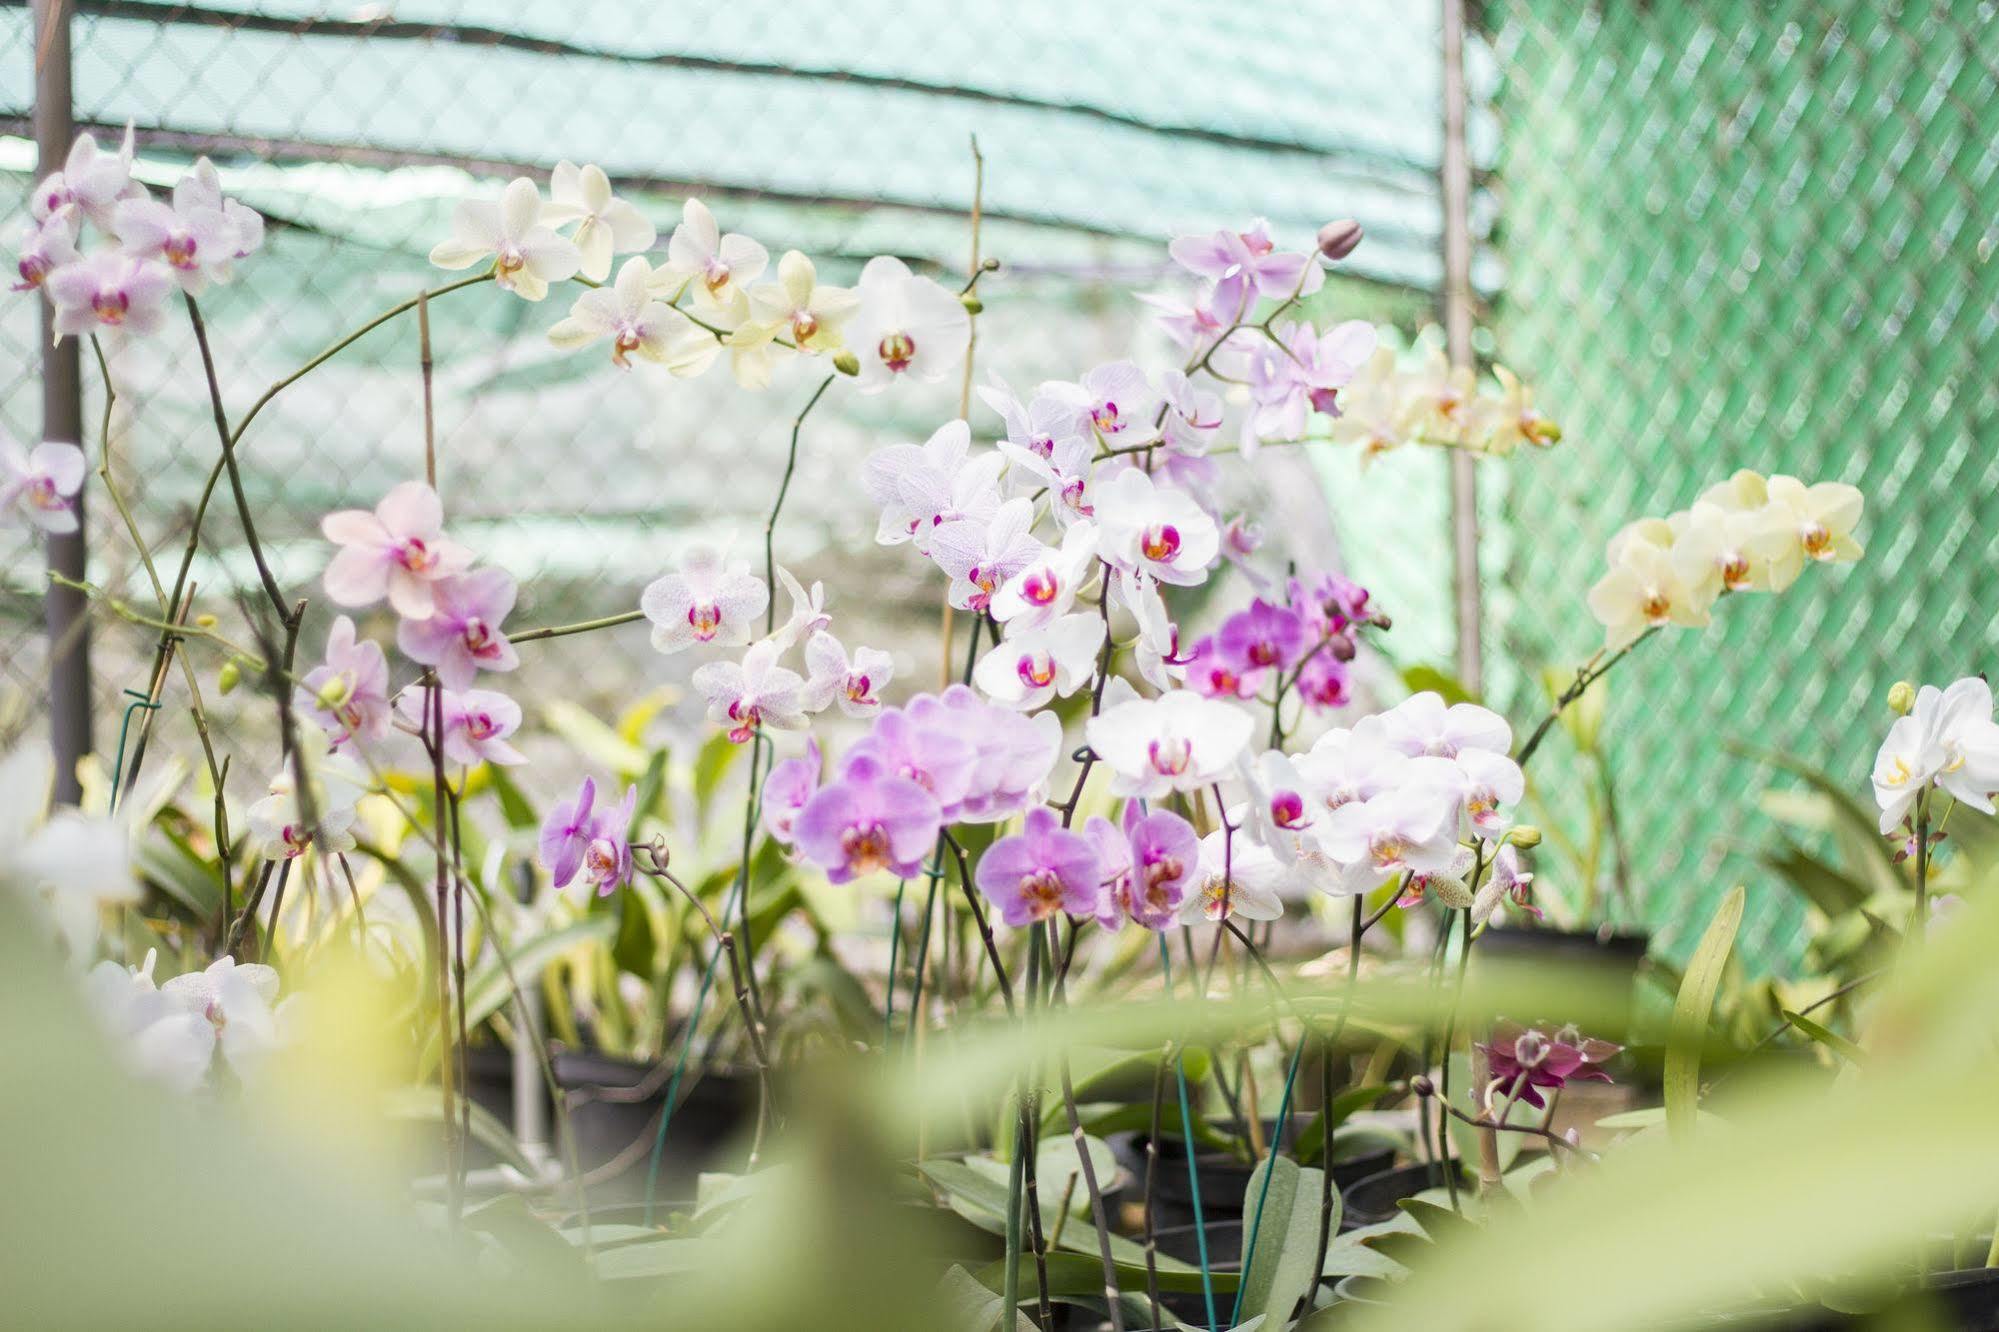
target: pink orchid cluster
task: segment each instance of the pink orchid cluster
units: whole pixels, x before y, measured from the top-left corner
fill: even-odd
[[[335,618],[321,663],[307,673],[296,693],[296,706],[321,726],[334,753],[352,749],[372,756],[396,729],[425,738],[440,735],[442,760],[468,766],[480,763],[519,764],[525,758],[508,740],[522,722],[521,706],[502,692],[473,687],[481,672],[511,672],[519,661],[502,625],[516,601],[516,581],[502,569],[473,567],[473,552],[445,535],[441,500],[428,484],[414,480],[394,486],[372,510],[344,510],[325,516],[322,534],[338,547],[322,578],[327,597],[340,606],[358,610],[385,601],[398,618],[395,642],[406,659],[429,670],[436,684],[413,683],[392,695],[387,657],[379,643],[361,638],[347,615]]]
[[[1364,626],[1388,627],[1388,617],[1371,607],[1369,591],[1341,574],[1327,572],[1308,578],[1294,576],[1285,582],[1284,602],[1257,597],[1247,607],[1228,616],[1216,632],[1195,640],[1184,661],[1189,686],[1211,697],[1257,698],[1274,679],[1284,689],[1294,690],[1309,712],[1324,713],[1345,707],[1351,702],[1350,665],[1358,652],[1357,631]]]
[[[134,177],[134,139],[129,126],[118,152],[105,152],[88,133],[77,138],[62,168],[37,184],[30,205],[31,227],[21,243],[14,290],[41,290],[53,304],[58,335],[153,333],[163,324],[165,302],[176,286],[190,297],[233,279],[236,262],[256,252],[264,241],[264,220],[252,209],[223,195],[218,172],[207,158],[198,159],[173,188],[170,203],[154,199]],[[80,249],[86,222],[107,242],[89,253]]]

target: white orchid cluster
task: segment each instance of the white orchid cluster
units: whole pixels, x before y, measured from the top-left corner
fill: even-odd
[[[129,968],[108,960],[98,962],[85,977],[87,996],[99,1020],[134,1072],[185,1093],[219,1089],[254,1078],[269,1055],[286,1043],[295,1024],[300,995],[280,1000],[278,972],[263,964],[239,964],[230,956],[219,958],[203,971],[186,973],[156,985],[153,974],[157,953],[149,950],[141,967]]]
[[[1863,512],[1863,496],[1855,486],[1833,482],[1807,483],[1783,474],[1767,478],[1745,468],[1702,494],[1691,509],[1631,523],[1612,536],[1606,552],[1610,569],[1588,592],[1588,608],[1605,629],[1605,650],[1620,651],[1650,629],[1672,626],[1699,628],[1708,624],[1714,602],[1728,593],[1782,591],[1810,564],[1852,562],[1863,553],[1853,535]]]
[[[498,201],[468,200],[458,205],[450,238],[432,249],[431,262],[451,270],[490,260],[495,282],[528,300],[543,300],[551,283],[577,277],[591,287],[548,333],[552,344],[567,349],[609,341],[613,363],[625,369],[633,356],[663,365],[674,376],[699,376],[726,351],[737,384],[754,389],[767,386],[778,363],[787,357],[828,356],[866,392],[879,391],[899,378],[936,381],[965,353],[971,318],[960,297],[891,256],[876,256],[864,266],[854,289],[822,283],[813,260],[797,250],[786,251],[772,271],[769,250],[749,236],[724,232],[706,203],[689,197],[659,263],[647,258],[658,232],[631,202],[615,197],[601,167],[564,162],[555,169],[547,202],[531,178],[513,179]],[[610,267],[615,254],[631,254],[613,278]]]
[[[1995,722],[1993,693],[1984,678],[1963,677],[1943,690],[1926,684],[1899,704],[1908,710],[1893,724],[1878,751],[1872,774],[1872,786],[1880,812],[1880,830],[1885,836],[1911,824],[1920,798],[1933,789],[1986,814],[1994,813],[1993,793],[1999,792],[1999,722]],[[1908,694],[1908,686],[1901,684],[1896,692]]]

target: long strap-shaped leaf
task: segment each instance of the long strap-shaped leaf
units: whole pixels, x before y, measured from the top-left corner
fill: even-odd
[[[1697,1118],[1700,1061],[1714,1001],[1742,916],[1746,890],[1739,884],[1724,897],[1689,963],[1674,1006],[1664,1058],[1664,1095],[1669,1132],[1682,1140],[1692,1133]]]

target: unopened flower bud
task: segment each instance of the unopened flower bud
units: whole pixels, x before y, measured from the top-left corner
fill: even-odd
[[[1915,702],[1916,690],[1910,682],[1903,680],[1895,682],[1888,691],[1887,702],[1892,712],[1899,716],[1908,715],[1912,710]]]
[[[218,623],[217,617],[211,613],[203,613],[195,617],[194,623],[199,628],[206,630],[214,630]]]
[[[1369,621],[1378,629],[1385,632],[1392,629],[1393,623],[1392,619],[1387,613],[1375,613]]]
[[[1333,635],[1329,638],[1326,649],[1333,658],[1343,662],[1352,661],[1357,654],[1357,646],[1351,634],[1344,632]]]
[[[1427,1098],[1433,1095],[1435,1090],[1434,1085],[1427,1075],[1417,1074],[1410,1082],[1409,1086],[1412,1093],[1419,1098]]]
[[[1340,219],[1326,224],[1318,231],[1317,242],[1319,251],[1327,260],[1335,262],[1343,260],[1353,253],[1363,239],[1363,229],[1359,223],[1351,219]]]
[[[859,359],[852,351],[843,349],[833,357],[833,368],[839,373],[850,377],[858,374],[860,367]]]
[[[983,301],[975,295],[967,292],[959,297],[960,302],[969,314],[977,315],[983,312]]]
[[[1540,844],[1543,839],[1541,830],[1536,825],[1522,824],[1516,826],[1508,832],[1506,840],[1517,846],[1524,848],[1531,848]]]
[[[226,696],[240,683],[241,674],[238,662],[233,658],[223,664],[218,673],[218,690]]]
[[[1578,1148],[1581,1140],[1578,1127],[1571,1126],[1564,1135],[1564,1139],[1571,1148]]]

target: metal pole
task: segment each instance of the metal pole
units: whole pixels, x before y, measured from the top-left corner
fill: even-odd
[[[1440,179],[1443,209],[1443,313],[1447,351],[1453,367],[1472,366],[1473,294],[1471,279],[1472,245],[1470,226],[1471,175],[1466,139],[1467,93],[1464,71],[1465,0],[1442,0],[1443,120],[1444,133]],[[1482,596],[1478,559],[1477,480],[1473,455],[1461,450],[1451,453],[1451,482],[1456,665],[1459,680],[1476,695],[1482,688]]]
[[[52,584],[45,592],[45,629],[48,642],[50,735],[55,769],[55,800],[74,805],[82,794],[76,771],[78,760],[92,751],[91,684],[87,611],[84,595],[72,589]],[[60,168],[74,139],[69,0],[33,0],[35,91],[33,114],[38,154],[38,177]],[[52,304],[41,303],[42,328],[43,440],[82,442],[80,348],[76,337],[55,341]],[[46,538],[48,569],[80,581],[87,571],[83,503],[79,495],[77,531]]]

